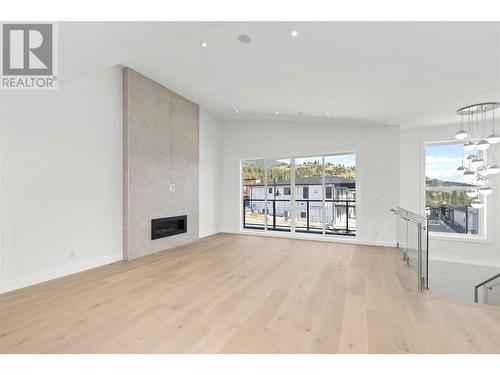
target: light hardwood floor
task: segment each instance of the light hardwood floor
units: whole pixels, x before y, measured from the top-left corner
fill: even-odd
[[[414,292],[415,276],[400,260],[400,254],[394,249],[388,248],[238,235],[218,234],[184,246],[129,262],[120,262],[5,294],[0,295],[0,352],[5,353],[500,353],[500,308],[446,300],[428,292],[420,296]]]

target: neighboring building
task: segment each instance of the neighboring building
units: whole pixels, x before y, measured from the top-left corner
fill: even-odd
[[[251,211],[266,214],[265,199],[268,199],[268,214],[272,214],[273,200],[276,200],[275,206],[276,216],[289,219],[291,215],[291,185],[290,180],[277,180],[270,182],[266,188],[263,182],[256,180],[245,180],[244,193],[244,199],[250,199],[244,203]],[[325,180],[326,222],[334,226],[345,225],[347,212],[350,222],[356,218],[356,201],[355,180],[328,176]],[[297,210],[297,220],[306,220],[308,210],[310,223],[322,223],[323,219],[322,212],[323,186],[321,177],[315,178],[295,178],[295,198]]]
[[[466,205],[444,205],[440,206],[435,206],[427,207],[426,210],[430,221],[430,230],[438,232],[448,232],[472,234],[478,234],[478,210]],[[442,223],[438,226],[433,222],[438,220]]]

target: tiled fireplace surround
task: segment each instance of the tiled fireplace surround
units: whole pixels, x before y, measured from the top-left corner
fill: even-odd
[[[124,259],[132,259],[160,251],[198,239],[198,190],[199,142],[199,106],[180,96],[154,81],[129,68],[123,68],[124,173]],[[187,232],[169,237],[151,240],[151,219],[181,215],[187,215]],[[170,191],[170,184],[175,185],[175,191]]]

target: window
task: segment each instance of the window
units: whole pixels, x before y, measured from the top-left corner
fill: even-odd
[[[272,195],[268,198],[267,203],[270,213],[267,217],[267,230],[286,231],[291,231],[291,219],[290,215],[291,209],[291,202],[290,197],[285,197],[283,190],[280,191],[279,186],[290,186],[291,180],[291,159],[275,159],[271,160],[266,160],[267,168],[267,185],[273,187],[274,195]]]
[[[249,228],[258,229],[265,229],[265,206],[264,173],[264,160],[250,160],[242,163],[243,177],[243,194],[244,226]]]
[[[243,216],[243,228],[248,229],[260,229],[278,231],[310,233],[316,235],[356,235],[356,158],[354,154],[343,154],[341,155],[321,155],[296,158],[256,160],[243,161],[243,205],[245,212]]]
[[[303,197],[304,199],[308,199],[309,197],[309,187],[307,186],[305,187],[303,187]]]
[[[454,143],[435,143],[426,145],[425,150],[425,210],[429,220],[429,231],[441,233],[477,235],[481,233],[481,226],[483,210],[471,208],[472,198],[468,196],[467,192],[476,188],[473,184],[474,177],[464,176],[457,172],[458,166],[465,165],[468,169],[467,156],[462,149],[462,144]]]
[[[328,186],[324,189],[326,189],[325,194],[326,192],[326,199],[332,199],[332,189],[334,189],[330,186]]]

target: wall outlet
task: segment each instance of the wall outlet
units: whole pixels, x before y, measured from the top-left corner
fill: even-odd
[[[171,191],[169,192],[175,192],[175,184],[170,184],[169,190]]]
[[[69,254],[70,258],[75,258],[76,254],[76,252],[74,251],[70,251]]]

